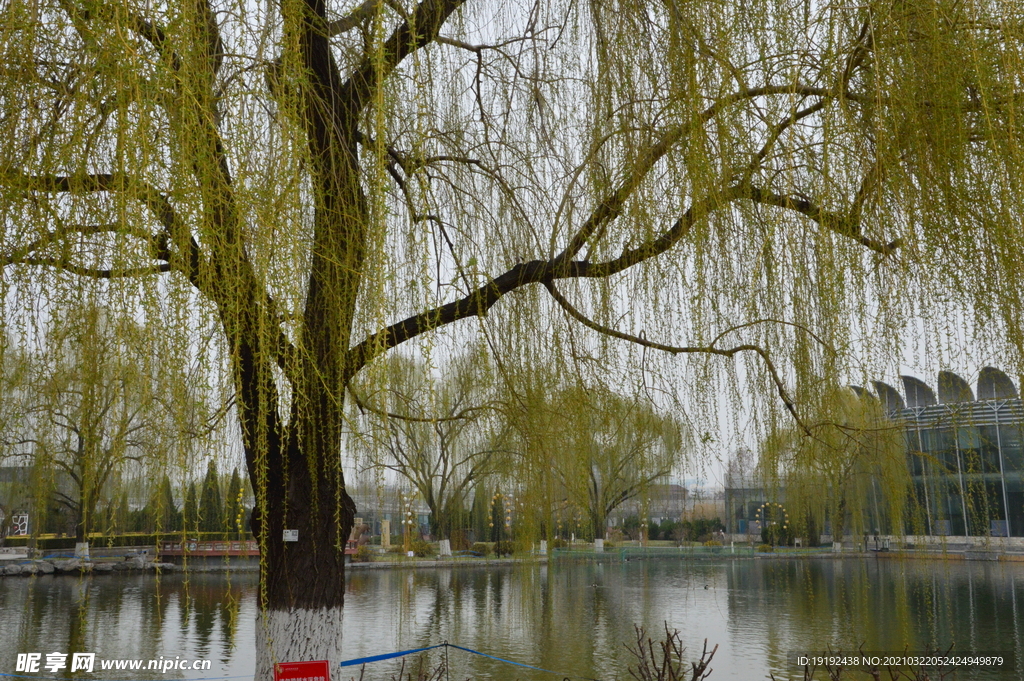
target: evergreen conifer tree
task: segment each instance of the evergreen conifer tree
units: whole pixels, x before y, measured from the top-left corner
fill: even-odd
[[[236,466],[233,471],[224,503],[225,513],[225,529],[229,532],[242,532],[244,521],[242,510],[242,496],[243,492],[241,480]]]
[[[224,530],[224,516],[217,471],[215,464],[211,458],[208,464],[207,472],[203,484],[199,510],[199,527],[202,532],[219,532]]]
[[[199,510],[196,487],[194,482],[190,482],[188,486],[183,511],[182,528],[187,532],[197,532],[199,529]]]

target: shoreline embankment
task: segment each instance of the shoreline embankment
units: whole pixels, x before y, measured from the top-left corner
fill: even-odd
[[[749,545],[674,547],[623,546],[596,551],[588,545],[550,551],[548,555],[535,554],[511,557],[480,557],[406,558],[388,559],[386,554],[367,562],[352,562],[346,566],[349,570],[481,568],[594,562],[609,563],[651,560],[707,561],[740,560],[785,560],[800,559],[823,560],[946,560],[1024,563],[1024,542],[1008,541],[993,542],[990,538],[969,538],[969,541],[925,542],[903,541],[889,549],[872,549],[872,542],[810,548],[774,548],[768,552]],[[0,552],[0,577],[21,576],[112,574],[169,574],[187,572],[259,572],[259,558],[221,560],[209,558],[196,558],[183,562],[170,563],[150,559],[157,554],[144,547],[107,547],[89,559],[60,556],[46,556],[35,558],[14,552],[9,548]]]

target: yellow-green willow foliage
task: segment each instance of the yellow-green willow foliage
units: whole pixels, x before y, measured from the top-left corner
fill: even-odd
[[[453,530],[464,530],[469,524],[468,509],[474,489],[495,473],[507,470],[510,452],[504,448],[498,430],[500,426],[492,369],[483,348],[472,348],[455,358],[438,371],[423,363],[396,354],[380,362],[376,371],[368,371],[356,381],[355,390],[361,396],[353,411],[359,412],[353,419],[348,452],[358,455],[360,466],[380,472],[391,471],[402,489],[409,488],[425,503],[430,512],[430,532],[440,538],[450,538]],[[386,477],[380,474],[381,488]]]
[[[877,534],[899,534],[903,533],[908,499],[911,489],[903,424],[887,419],[877,398],[841,387],[823,403],[822,408],[799,427],[789,427],[772,435],[763,444],[760,467],[769,496],[783,497],[796,536],[818,535],[828,520],[836,542],[846,535]]]
[[[677,418],[663,413],[643,398],[618,394],[602,387],[566,386],[550,383],[539,390],[536,384],[505,409],[507,446],[517,453],[510,477],[519,497],[533,512],[531,530],[548,538],[579,523],[589,536],[604,538],[609,515],[626,502],[639,499],[642,506],[648,487],[678,473],[690,449],[688,429]]]
[[[10,357],[23,368],[7,374],[3,400],[14,402],[21,411],[5,434],[6,446],[0,456],[5,465],[33,465],[36,478],[33,529],[38,532],[44,521],[43,509],[56,507],[65,521],[53,529],[72,533],[82,540],[91,532],[105,529],[101,507],[116,510],[122,531],[127,511],[125,496],[130,481],[142,479],[149,473],[187,460],[202,437],[203,408],[186,378],[162,365],[150,340],[139,325],[89,301],[80,301],[80,306],[56,310],[40,348],[33,354]]]
[[[0,301],[5,333],[28,343],[53,307],[87,290],[138,319],[170,363],[202,357],[213,395],[226,384],[232,393],[257,508],[252,522],[263,551],[263,612],[341,607],[344,595],[342,572],[342,547],[355,513],[338,461],[348,386],[356,375],[401,344],[427,355],[453,351],[475,334],[484,335],[504,381],[546,359],[589,380],[645,391],[658,403],[691,402],[703,433],[716,423],[720,393],[749,408],[758,430],[818,402],[822,385],[857,382],[873,363],[894,364],[909,315],[922,316],[933,346],[946,347],[947,309],[969,310],[977,342],[1019,364],[1021,356],[1022,149],[1019,116],[1022,65],[1020,3],[1007,0],[821,1],[796,0],[502,3],[454,0],[321,2],[10,0],[0,7]],[[260,668],[302,636],[279,631],[265,640],[282,642]],[[299,531],[297,546],[282,542],[285,528]],[[325,644],[313,655],[334,659],[338,650]]]
[[[38,359],[35,381],[27,386],[37,397],[33,406],[33,428],[30,451],[41,473],[51,478],[55,503],[67,510],[77,538],[82,541],[92,531],[104,527],[96,516],[110,482],[116,484],[134,463],[139,471],[148,457],[170,458],[162,448],[169,442],[159,401],[158,376],[142,343],[139,329],[129,321],[110,319],[101,308],[85,306],[55,321],[46,339],[45,351]],[[51,501],[38,499],[39,507]]]

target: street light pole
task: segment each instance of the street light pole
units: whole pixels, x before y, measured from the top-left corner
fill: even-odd
[[[404,503],[403,533],[404,545],[404,550],[407,554],[411,551],[412,527],[413,523],[412,514],[412,506],[413,496],[411,493],[407,495],[403,494],[402,499]]]

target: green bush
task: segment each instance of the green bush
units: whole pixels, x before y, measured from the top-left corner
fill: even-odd
[[[557,537],[551,541],[551,548],[554,549],[566,548],[569,544],[564,539]]]
[[[718,517],[712,519],[704,518],[697,518],[690,520],[685,520],[678,523],[671,523],[671,531],[666,533],[665,539],[673,539],[678,542],[695,541],[703,542],[713,538],[713,533],[725,529]]]
[[[369,545],[364,544],[364,545],[358,547],[355,553],[352,557],[352,562],[371,562],[374,554]]]
[[[765,553],[773,552],[773,547],[768,544],[760,544],[757,548],[757,552]]]
[[[681,530],[682,526],[679,522],[668,519],[659,525],[659,539],[669,541],[676,539],[676,535]]]
[[[481,554],[482,556],[486,556],[490,554],[492,550],[491,544],[482,542],[478,542],[473,544],[470,548],[471,551]]]
[[[470,543],[466,531],[462,530],[452,530],[449,540],[450,540],[450,546],[452,551],[464,551],[470,549]]]
[[[511,556],[514,552],[514,546],[512,542],[508,541],[499,541],[494,543],[494,553],[499,556]]]
[[[436,553],[436,549],[432,544],[421,539],[411,541],[411,549],[416,557],[427,557],[432,556]]]

